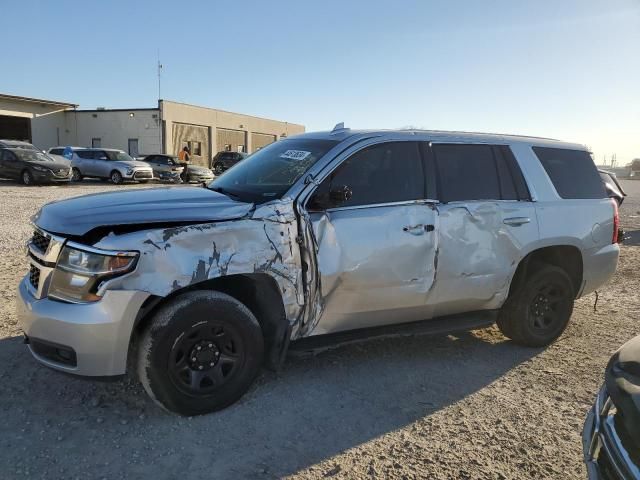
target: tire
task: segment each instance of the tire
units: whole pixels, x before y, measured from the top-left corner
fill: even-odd
[[[497,322],[498,327],[505,336],[522,345],[532,347],[542,347],[550,344],[562,334],[568,323],[572,313],[575,296],[575,291],[571,280],[566,271],[558,267],[546,264],[532,265],[532,272],[516,290],[512,292],[500,311]]]
[[[83,176],[80,171],[79,169],[74,167],[73,169],[72,167],[72,176],[71,181],[76,182],[82,181],[83,180]]]
[[[213,168],[215,175],[220,175],[224,172],[223,165],[220,163],[216,163]]]
[[[247,307],[229,295],[215,291],[195,291],[180,295],[157,311],[142,334],[138,349],[137,368],[139,379],[147,392],[155,402],[168,411],[189,416],[209,413],[226,407],[234,403],[247,391],[260,369],[263,358],[264,346],[262,333],[259,323]]]
[[[22,184],[26,186],[30,186],[34,184],[35,183],[33,177],[32,173],[27,169],[26,169],[21,172],[20,180],[21,179]]]
[[[110,175],[110,179],[113,184],[118,185],[123,183],[123,179],[122,175],[119,171],[115,170],[113,171],[112,171]]]

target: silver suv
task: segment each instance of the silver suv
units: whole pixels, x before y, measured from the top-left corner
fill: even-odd
[[[153,179],[153,171],[150,165],[144,162],[135,160],[124,151],[113,149],[66,147],[56,147],[49,149],[49,153],[62,155],[72,162],[72,181],[80,181],[85,177],[90,177],[108,179],[115,184],[120,184],[125,180],[139,181],[143,183]]]
[[[424,332],[476,328],[497,323],[502,332],[518,344],[539,348],[554,341],[567,327],[575,299],[595,290],[613,276],[619,258],[617,204],[609,198],[586,147],[543,138],[427,131],[354,131],[338,127],[330,132],[305,134],[278,141],[257,152],[203,188],[147,189],[74,198],[45,205],[35,217],[35,232],[29,246],[30,271],[19,286],[18,316],[34,357],[50,367],[80,375],[95,376],[124,374],[129,359],[134,360],[140,380],[151,397],[166,409],[186,415],[201,414],[231,405],[248,389],[262,365],[279,368],[289,348],[313,348],[324,343],[401,332]]]

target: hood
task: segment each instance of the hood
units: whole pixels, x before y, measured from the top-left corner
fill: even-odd
[[[621,417],[626,432],[635,445],[636,451],[640,452],[640,430],[638,426],[640,422],[640,336],[637,336],[621,347],[611,359],[607,367],[605,375],[605,381],[608,392]]]
[[[71,162],[63,157],[57,156],[50,156],[53,161],[27,161],[28,164],[42,166],[55,171],[62,169],[67,170],[71,168]]]
[[[202,223],[240,218],[251,212],[254,204],[235,201],[224,195],[205,188],[185,187],[166,187],[162,188],[140,189],[119,192],[98,193],[54,202],[45,205],[33,218],[33,222],[39,227],[49,232],[69,236],[82,236],[97,228],[115,226],[134,226],[148,224]]]
[[[135,160],[131,161],[114,161],[111,163],[127,168],[147,168],[151,169],[151,166],[146,162]]]

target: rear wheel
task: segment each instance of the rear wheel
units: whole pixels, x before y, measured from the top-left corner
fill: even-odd
[[[258,372],[263,358],[263,340],[261,328],[256,319],[248,308],[229,295],[213,291],[196,291],[183,294],[164,306],[156,313],[142,336],[138,356],[138,375],[147,393],[160,405],[170,411],[184,415],[198,415],[221,409],[237,401],[248,389]]]
[[[81,181],[83,178],[83,177],[79,169],[74,167],[72,170],[72,176],[71,180],[75,182]]]
[[[110,179],[112,183],[117,185],[122,183],[123,182],[123,178],[120,172],[116,170],[113,170],[110,175]]]
[[[21,180],[23,184],[27,186],[32,185],[34,184],[34,180],[32,175],[30,171],[28,170],[24,170],[21,174]]]
[[[509,297],[502,308],[497,321],[498,326],[504,335],[510,338],[515,342],[526,346],[537,347],[545,346],[551,343],[559,337],[565,329],[572,313],[575,295],[573,284],[566,271],[556,266],[545,264],[533,265],[534,270]]]

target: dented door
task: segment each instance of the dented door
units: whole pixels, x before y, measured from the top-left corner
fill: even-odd
[[[322,304],[322,313],[313,334],[318,334],[425,319],[431,316],[426,300],[433,283],[435,271],[435,255],[437,248],[436,215],[432,206],[426,203],[405,204],[334,210],[310,215],[317,244],[317,258]]]

